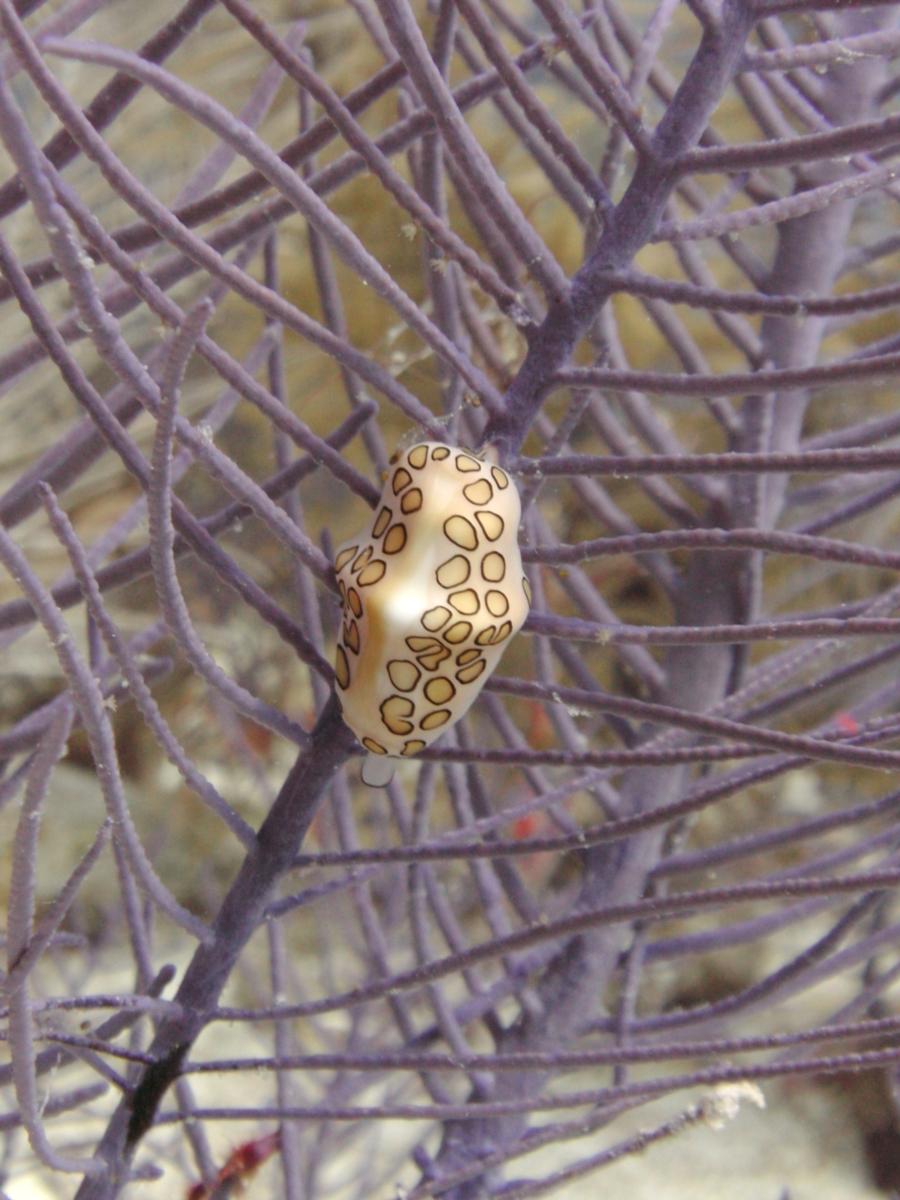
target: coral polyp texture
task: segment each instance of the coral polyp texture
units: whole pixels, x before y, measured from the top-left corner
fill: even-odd
[[[506,471],[465,451],[438,442],[423,442],[394,457],[370,529],[337,550],[335,566],[343,608],[342,629],[336,652],[335,676],[344,719],[367,750],[376,755],[414,756],[466,714],[497,665],[509,639],[523,624],[529,608],[529,584],[523,573],[517,535],[521,511],[518,490]]]

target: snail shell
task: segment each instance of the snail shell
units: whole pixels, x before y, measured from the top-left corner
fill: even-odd
[[[504,470],[456,448],[436,442],[421,442],[395,457],[369,529],[337,550],[335,565],[344,614],[335,659],[336,683],[344,719],[371,756],[412,757],[450,728],[467,711],[498,664],[505,646],[527,617],[530,600],[517,539],[521,508],[516,485]],[[374,784],[390,779],[390,769],[375,770],[372,762],[363,777]]]

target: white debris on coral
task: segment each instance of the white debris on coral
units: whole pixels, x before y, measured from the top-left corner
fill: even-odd
[[[705,1121],[709,1127],[716,1131],[721,1130],[738,1116],[742,1102],[750,1102],[760,1109],[766,1109],[765,1095],[757,1084],[745,1080],[734,1083],[720,1084],[703,1102]]]

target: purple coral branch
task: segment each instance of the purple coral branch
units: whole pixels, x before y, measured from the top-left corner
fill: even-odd
[[[777,553],[807,556],[820,560],[874,566],[892,570],[900,569],[900,555],[868,546],[805,534],[735,528],[726,530],[708,528],[633,534],[610,538],[601,538],[570,545],[563,543],[533,545],[524,549],[523,561],[533,561],[555,566],[620,554],[637,555],[665,549],[718,549],[724,551],[751,548]]]
[[[243,1117],[280,1122],[285,1195],[316,1194],[325,1164],[358,1136],[350,1122],[421,1117],[445,1122],[410,1151],[423,1195],[540,1194],[639,1147],[641,1140],[576,1152],[570,1166],[539,1179],[503,1181],[499,1170],[539,1144],[585,1137],[645,1098],[626,1066],[653,1058],[654,1038],[691,1025],[714,1071],[731,1046],[706,1034],[886,952],[897,931],[879,915],[896,872],[891,795],[693,850],[667,841],[709,806],[817,762],[876,769],[896,765],[896,589],[875,579],[899,559],[865,524],[842,541],[821,534],[839,521],[881,519],[896,489],[898,419],[880,411],[875,380],[896,374],[896,338],[869,338],[865,320],[894,304],[889,237],[846,253],[843,245],[897,197],[893,182],[869,194],[852,230],[853,194],[887,174],[894,119],[877,116],[892,86],[881,68],[896,39],[876,7],[816,20],[809,46],[757,4],[664,3],[647,23],[612,0],[577,17],[559,0],[538,4],[554,35],[541,41],[498,0],[438,4],[432,35],[399,3],[348,6],[387,65],[345,97],[241,0],[220,16],[235,41],[252,39],[300,90],[301,133],[275,151],[242,120],[207,102],[186,59],[163,71],[127,52],[89,50],[165,89],[165,104],[191,117],[202,109],[217,140],[209,170],[238,157],[251,167],[233,183],[171,211],[112,154],[40,58],[68,43],[29,39],[8,0],[0,13],[22,63],[113,201],[131,206],[139,221],[108,232],[68,180],[20,137],[19,160],[39,222],[56,226],[52,257],[22,266],[2,243],[3,294],[30,318],[36,338],[11,347],[0,368],[7,390],[48,357],[91,421],[14,484],[0,510],[11,529],[43,501],[76,569],[51,591],[60,605],[89,600],[90,664],[101,696],[128,679],[142,715],[188,778],[196,769],[157,716],[134,655],[116,635],[114,586],[145,578],[152,558],[179,643],[196,636],[174,569],[191,552],[313,667],[300,677],[322,717],[257,837],[207,797],[243,841],[247,856],[182,981],[177,1005],[128,1009],[127,996],[52,997],[33,1014],[113,1006],[118,1018],[154,1014],[150,1045],[132,1025],[127,1046],[67,1036],[32,1060],[37,1072],[63,1051],[122,1088],[117,1055],[136,1069],[101,1142],[102,1179],[85,1181],[81,1195],[113,1200],[149,1127]],[[340,451],[357,430],[376,473],[384,470],[396,415],[445,440],[495,440],[524,485],[534,606],[527,632],[458,734],[407,765],[371,809],[342,775],[321,807],[332,773],[357,750],[328,697],[327,645],[335,621],[330,528],[313,544],[319,500],[296,484],[321,463],[321,497],[375,499],[379,488]],[[375,318],[406,323],[364,350],[342,271],[372,281],[373,250],[343,195],[326,209],[323,200],[366,170],[425,234],[412,287],[369,289]],[[646,966],[763,942],[813,916],[826,930],[785,964],[721,999],[670,1013],[641,1008]],[[197,1035],[220,1016],[251,1023],[273,1053],[248,1054],[273,1078],[258,1106],[197,1108],[179,1075]],[[230,391],[253,406],[276,466],[264,485],[227,458],[245,409],[224,410],[216,447],[175,411],[179,379],[192,348]],[[43,483],[62,489],[74,521],[87,462],[78,449],[128,469],[155,509],[149,546],[139,544],[142,500],[85,549]],[[618,1070],[591,1117],[527,1128],[546,1081],[568,1064],[588,1065],[585,1031]],[[288,613],[216,539],[249,512],[292,554]],[[231,357],[227,319],[211,339],[172,297],[183,280],[215,304],[229,294],[264,332],[251,357]],[[338,434],[315,394],[288,381],[293,334],[328,354],[352,416]],[[308,234],[321,323],[281,295],[292,212],[322,218]],[[81,695],[73,689],[12,724],[0,751],[30,755],[0,778],[0,799],[15,795],[55,717]],[[119,840],[114,841],[139,987],[150,986],[155,936]],[[220,1009],[223,985],[261,922],[269,924],[270,972],[246,976],[244,1008]],[[178,487],[223,485],[235,499],[200,521],[175,494],[174,438],[201,468]],[[497,119],[502,138],[535,166],[533,215],[484,153]],[[241,769],[268,798],[267,760],[214,689],[211,702]],[[557,206],[588,225],[583,267],[569,281],[543,215]],[[684,876],[719,863],[746,870],[751,889],[667,894]],[[759,140],[730,146],[711,124],[729,79]],[[176,332],[139,359],[116,321],[130,311],[154,315]],[[873,405],[836,430],[833,397],[809,389],[865,381]],[[818,559],[815,570],[860,589],[842,606],[789,570],[788,554]],[[697,22],[703,36],[680,84],[665,67],[670,39]],[[296,920],[321,931],[317,977],[286,954]],[[35,621],[27,598],[0,608],[5,647]],[[144,406],[158,424],[152,469],[129,428]],[[104,397],[78,356],[95,350],[121,382]],[[808,1042],[787,1073],[846,1062]],[[890,965],[860,985],[857,1016],[889,986]],[[644,248],[685,231],[714,237],[674,243],[665,267]],[[193,1155],[205,1182],[219,1170],[198,1126]],[[575,138],[577,112],[602,128],[606,151]],[[683,1074],[649,1080],[657,1090],[728,1077]],[[484,924],[476,933],[453,883],[460,877]],[[771,219],[776,250],[738,227]],[[620,987],[618,1010],[599,1018],[594,998]],[[830,831],[885,822],[835,848]],[[615,299],[638,314],[647,344],[633,337]],[[330,1050],[316,1079],[307,1031]],[[51,281],[66,279],[77,305],[63,310]],[[699,924],[660,932],[659,922],[694,913]],[[164,242],[169,247],[146,267],[130,256]],[[709,167],[726,174],[708,193],[695,176]],[[119,75],[112,105],[140,93]],[[767,856],[798,846],[791,872]],[[542,877],[560,854],[578,869]],[[313,156],[336,138],[335,157],[318,168]],[[831,473],[830,480],[794,483],[793,472]],[[367,1077],[381,1089],[377,1105],[360,1096]],[[316,812],[319,843],[299,850]],[[180,1112],[158,1109],[173,1082]],[[375,423],[367,388],[387,398]],[[742,647],[783,640],[752,660]],[[762,904],[741,920],[722,906]],[[138,546],[109,563],[126,533]],[[276,196],[245,205],[274,179]],[[758,1050],[790,1050],[776,1035]]]
[[[71,131],[84,152],[95,161],[119,193],[169,241],[181,247],[187,255],[266,313],[334,355],[370,382],[422,426],[438,433],[430,413],[386,372],[365,355],[342,343],[296,308],[254,281],[244,272],[227,263],[213,248],[192,234],[126,170],[67,97],[43,62],[9,4],[5,0],[0,9],[0,23],[45,98]]]
[[[300,178],[285,165],[251,130],[237,122],[225,109],[200,92],[182,83],[169,73],[114,47],[46,39],[41,48],[47,53],[82,61],[115,66],[152,87],[175,106],[189,112],[196,120],[210,128],[257,167],[265,177],[291,202],[292,206],[320,229],[349,267],[391,305],[412,329],[463,377],[486,404],[497,406],[498,397],[488,379],[450,343],[402,290],[378,261]]]
[[[179,222],[191,229],[238,206],[264,190],[266,179],[259,171],[251,171],[234,183],[208,197],[173,212]],[[210,244],[223,251],[266,226],[283,219],[294,210],[288,202],[276,200],[263,205],[260,210],[239,218],[224,233],[210,237]],[[348,110],[354,116],[363,111],[403,77],[405,70],[402,61],[395,59],[347,96],[345,103]],[[432,122],[428,110],[421,108],[412,112],[375,140],[377,148],[385,154],[397,153],[427,131]],[[334,127],[327,118],[322,118],[296,138],[279,155],[288,166],[298,166],[328,143],[335,135]],[[310,179],[310,185],[320,194],[324,195],[347,182],[365,168],[365,160],[355,153],[348,153]],[[461,85],[452,95],[462,112],[500,90],[502,81],[495,71],[487,71]],[[147,248],[163,236],[152,223],[142,223],[114,232],[112,236],[124,250],[134,251]],[[532,70],[543,62],[549,43],[536,41],[514,61],[524,71]],[[52,260],[41,260],[30,267],[29,276],[37,286],[59,276]],[[0,300],[9,298],[0,291]]]
[[[97,682],[80,652],[76,648],[70,631],[49,594],[30,567],[23,553],[4,530],[0,529],[0,560],[28,599],[53,646],[73,694],[89,739],[110,819],[135,873],[154,902],[176,922],[202,941],[209,934],[205,925],[176,901],[158,878],[140,841],[125,800],[110,722]]]
[[[173,53],[213,6],[214,0],[189,0],[171,20],[141,47],[140,54],[149,61],[162,62]],[[135,81],[120,73],[101,90],[85,109],[85,117],[99,132],[118,116],[136,95],[139,89]],[[78,146],[67,130],[61,130],[44,149],[45,156],[57,168],[63,167],[78,154]],[[0,217],[6,217],[25,201],[26,193],[20,180],[15,179],[6,183],[0,191]]]
[[[462,1060],[468,1067],[510,1070],[531,1066],[553,1066],[556,1061],[571,1068],[622,1063],[649,1063],[708,1055],[750,1053],[762,1049],[784,1048],[826,1042],[876,1037],[896,1031],[900,1025],[900,1018],[893,1016],[843,1024],[831,1023],[789,1033],[762,1034],[757,1036],[665,1041],[637,1047],[608,1046],[556,1052],[560,1058],[554,1059],[549,1051],[530,1051],[501,1054],[486,1052],[467,1054]],[[382,1050],[377,1053],[312,1053],[293,1056],[278,1063],[285,1069],[325,1070],[348,1068],[364,1071],[378,1071],[388,1067],[399,1070],[445,1069],[453,1067],[458,1061],[454,1053],[406,1049],[402,1044],[394,1050]],[[269,1064],[270,1058],[242,1057],[191,1061],[185,1064],[185,1074],[209,1074],[258,1070]],[[127,1060],[146,1061],[146,1056],[119,1050],[112,1052]],[[60,1044],[69,1044],[73,1039],[63,1036]]]
[[[379,11],[395,50],[404,62],[422,100],[432,117],[448,153],[471,182],[477,180],[482,197],[488,199],[496,222],[520,259],[550,298],[560,298],[567,292],[568,285],[565,275],[552,254],[534,230],[522,217],[490,160],[463,120],[447,84],[434,64],[422,34],[406,0],[378,0]]]
[[[181,380],[189,358],[211,311],[211,307],[202,301],[191,313],[172,345],[161,387],[162,401],[159,411],[147,500],[152,569],[161,610],[171,634],[197,673],[240,710],[262,725],[270,727],[301,745],[307,744],[308,734],[278,710],[260,700],[226,674],[206,650],[196,632],[177,578],[174,553],[175,532],[171,517],[171,452]],[[246,840],[246,831],[242,829],[242,840]]]
[[[92,1172],[95,1166],[90,1159],[62,1154],[54,1150],[44,1130],[36,1084],[33,1013],[27,988],[27,976],[34,963],[39,944],[34,942],[35,874],[41,811],[54,766],[63,752],[71,725],[71,708],[64,708],[54,719],[37,749],[29,775],[14,841],[7,927],[7,973],[4,990],[8,1006],[9,1040],[16,1097],[31,1146],[40,1160],[52,1169],[72,1173]]]
[[[505,310],[516,309],[519,299],[465,242],[454,234],[446,222],[441,220],[392,167],[388,158],[355,120],[348,107],[299,55],[291,51],[243,0],[222,0],[225,6],[304,90],[319,103],[348,145],[358,153],[373,174],[449,259],[454,261]]]
[[[661,394],[703,396],[740,395],[755,390],[785,391],[793,389],[890,376],[900,371],[900,355],[893,352],[864,358],[832,362],[821,366],[764,369],[755,373],[725,373],[714,376],[679,376],[664,373],[636,371],[615,371],[602,368],[583,368],[573,367],[561,369],[554,376],[555,383],[578,387],[595,386],[607,389],[623,388]]]
[[[543,920],[502,937],[495,937],[461,952],[434,959],[425,965],[398,972],[386,978],[318,1000],[254,1010],[224,1007],[216,1012],[215,1019],[227,1021],[300,1018],[339,1010],[350,1005],[362,1004],[396,992],[410,990],[437,979],[452,975],[463,968],[552,940],[604,926],[640,921],[662,921],[678,914],[695,913],[752,900],[782,900],[788,898],[843,895],[892,888],[900,881],[900,867],[893,867],[838,876],[757,881],[723,888],[711,888],[576,911],[556,920]],[[470,1111],[466,1120],[475,1120],[478,1114]]]
[[[528,353],[507,395],[504,415],[488,424],[484,439],[501,445],[507,454],[517,451],[542,400],[548,382],[570,357],[576,342],[611,294],[604,277],[611,271],[628,266],[635,253],[653,234],[676,181],[670,167],[699,138],[735,69],[754,18],[749,6],[729,0],[720,29],[706,32],[682,84],[655,133],[648,153],[639,163],[625,196],[621,199],[587,261],[576,274],[564,300],[557,301],[530,342]]]
[[[115,624],[104,605],[98,586],[86,560],[85,554],[70,523],[51,489],[44,485],[44,501],[52,527],[66,548],[90,612],[102,636],[146,722],[171,760],[194,791],[222,820],[245,846],[250,846],[254,836],[253,831],[222,797],[212,785],[193,765],[162,715],[142,674]]]
[[[190,548],[212,567],[223,581],[245,599],[296,651],[301,658],[326,677],[330,677],[332,668],[311,645],[304,633],[264,591],[224,553],[215,538],[250,515],[249,507],[236,501],[201,521],[195,520],[177,499],[173,496],[173,515],[181,533],[174,543],[174,554],[181,556]],[[150,551],[146,546],[95,572],[97,583],[101,591],[141,577],[151,572]],[[262,485],[270,499],[276,499],[315,470],[317,461],[305,456],[278,473]],[[372,406],[363,406],[354,412],[334,431],[329,440],[332,447],[341,447],[352,438],[372,415]],[[26,601],[12,601],[0,607],[0,630],[26,626],[34,620],[33,613]],[[63,608],[80,601],[81,591],[75,582],[56,585],[52,591],[53,600]],[[3,263],[3,246],[0,238],[0,263]]]
[[[631,475],[659,473],[686,474],[696,472],[704,475],[801,471],[806,472],[841,470],[850,471],[875,471],[900,465],[900,450],[882,448],[877,450],[808,450],[791,453],[753,453],[729,452],[725,454],[677,455],[562,456],[551,458],[524,458],[514,460],[514,470],[524,476],[550,477],[570,475],[579,478],[591,475],[602,475],[625,478]]]
[[[708,624],[696,626],[638,626],[619,624],[613,626],[581,619],[561,617],[531,612],[523,631],[578,641],[592,642],[603,645],[688,645],[734,644],[800,638],[890,636],[900,630],[900,619],[887,617],[830,617],[762,622],[750,624]]]
[[[143,1136],[157,1118],[157,1108],[168,1086],[177,1078],[186,1053],[207,1022],[240,952],[258,927],[273,887],[291,862],[313,818],[324,788],[355,745],[354,737],[341,720],[336,700],[330,699],[313,732],[310,752],[301,752],[257,834],[256,845],[244,861],[213,923],[211,941],[198,947],[174,997],[180,1013],[162,1020],[149,1049],[154,1065],[144,1073],[131,1095],[120,1103],[96,1151],[104,1167],[97,1175],[85,1180],[78,1192],[80,1200],[92,1200],[115,1195],[125,1182],[132,1158]]]

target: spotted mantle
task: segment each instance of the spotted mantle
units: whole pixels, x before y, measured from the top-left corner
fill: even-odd
[[[514,483],[503,469],[448,445],[424,441],[395,456],[369,531],[339,548],[334,561],[344,613],[335,661],[337,689],[345,720],[370,754],[409,757],[419,752],[465,714],[498,663],[508,641],[524,622],[530,603],[529,585],[523,574],[518,543],[520,500]]]

